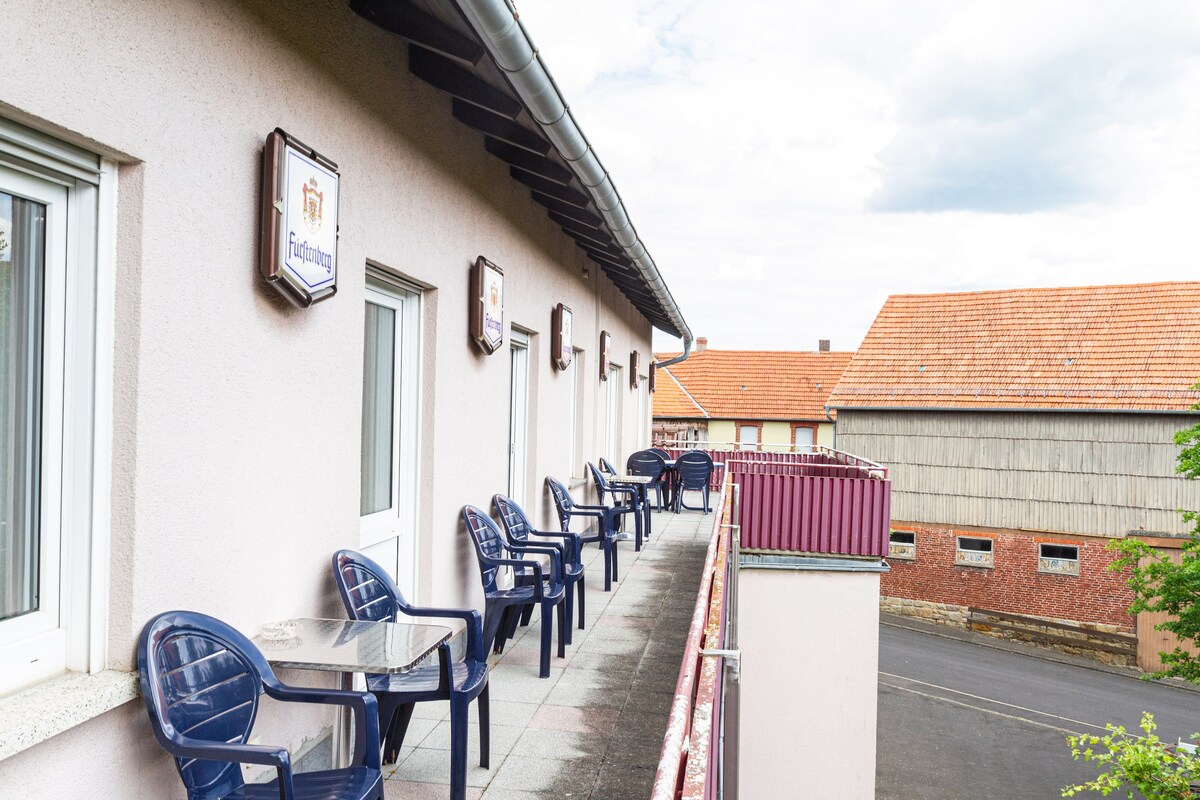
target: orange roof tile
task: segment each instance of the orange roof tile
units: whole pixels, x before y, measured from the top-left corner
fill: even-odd
[[[889,297],[830,398],[830,405],[842,408],[988,408],[1185,411],[1200,400],[1200,393],[1189,388],[1200,379],[1200,282],[1012,290]]]
[[[656,382],[655,392],[652,399],[653,407],[653,416],[665,418],[694,419],[707,417],[706,413],[686,392],[683,388],[667,369],[660,369]]]
[[[654,400],[654,417],[738,419],[743,420],[825,420],[825,402],[853,353],[845,352],[746,351],[707,349],[693,353],[684,361],[661,370],[674,378],[703,413],[689,413],[671,396],[660,404],[660,396],[669,381],[663,374],[658,380]],[[655,358],[664,360],[672,356],[664,354]]]

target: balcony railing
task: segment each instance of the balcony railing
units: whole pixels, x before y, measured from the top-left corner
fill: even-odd
[[[723,775],[736,776],[731,759],[736,756],[736,743],[723,747],[726,717],[727,689],[736,678],[736,633],[734,625],[737,569],[736,524],[736,489],[726,481],[714,506],[713,527],[682,664],[652,794],[652,800],[707,800],[718,797]],[[730,724],[731,733],[737,728]]]

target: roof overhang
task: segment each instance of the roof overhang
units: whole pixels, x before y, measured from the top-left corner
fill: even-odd
[[[408,42],[410,71],[416,77],[450,96],[453,118],[481,134],[484,150],[507,164],[512,180],[528,190],[532,199],[547,209],[547,215],[655,328],[682,339],[689,351],[693,335],[629,218],[610,176],[573,118],[553,79],[508,0],[350,0],[350,7],[363,18]]]

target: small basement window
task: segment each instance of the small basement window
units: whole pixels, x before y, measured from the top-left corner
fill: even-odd
[[[959,536],[956,542],[955,564],[959,565],[990,568],[994,566],[993,540],[986,538]]]
[[[1038,571],[1044,573],[1079,576],[1079,547],[1075,545],[1064,545],[1045,543],[1040,543],[1039,550]]]
[[[889,557],[894,559],[907,560],[915,560],[916,555],[915,540],[915,534],[912,532],[898,531],[891,531],[889,543]]]

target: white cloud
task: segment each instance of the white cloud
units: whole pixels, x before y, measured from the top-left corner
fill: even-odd
[[[733,5],[712,0],[520,0],[522,17],[619,188],[627,207],[696,334],[709,336],[713,347],[813,348],[818,338],[833,338],[835,347],[855,348],[888,293],[1195,278],[1200,175],[1200,7],[1189,3],[1076,2],[844,2],[749,0]]]

